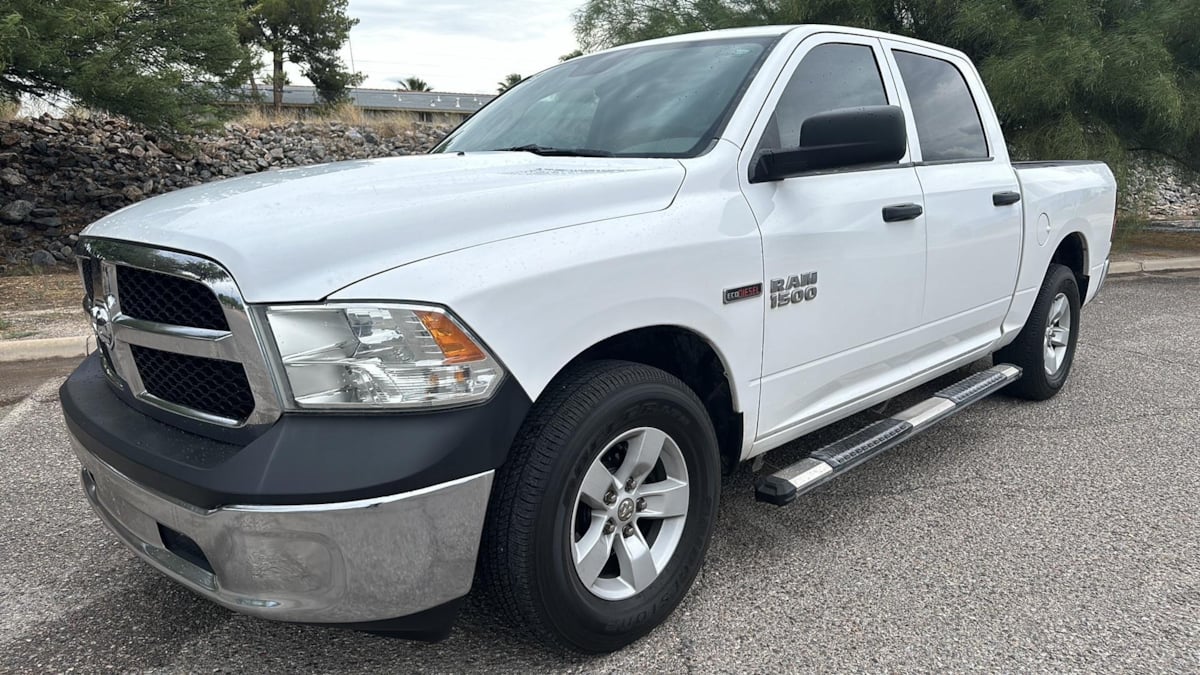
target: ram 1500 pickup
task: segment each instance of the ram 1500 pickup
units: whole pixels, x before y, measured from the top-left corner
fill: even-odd
[[[476,581],[510,623],[562,648],[612,651],[647,633],[671,613],[694,581],[713,533],[723,471],[960,368],[966,379],[755,481],[757,499],[781,506],[995,391],[1040,401],[1060,392],[1072,367],[1082,306],[1098,294],[1107,271],[1116,195],[1113,174],[1099,162],[1011,163],[996,113],[974,66],[958,51],[887,34],[824,25],[740,29],[667,38],[574,58],[522,82],[458,127],[429,155],[331,164],[256,174],[159,196],[102,218],[82,234],[78,257],[98,349],[65,381],[60,395],[88,501],[120,540],[150,565],[214,603],[260,617],[435,638],[446,633]],[[991,355],[992,367],[962,368]]]

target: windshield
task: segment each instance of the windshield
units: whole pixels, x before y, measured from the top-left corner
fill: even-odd
[[[492,102],[452,133],[434,152],[513,150],[559,155],[647,157],[691,157],[702,153],[718,135],[776,37],[704,40],[624,49],[609,53],[576,58],[526,80]]]

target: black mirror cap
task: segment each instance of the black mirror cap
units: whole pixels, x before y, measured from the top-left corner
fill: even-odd
[[[905,155],[907,147],[907,133],[903,112],[898,106],[871,106],[835,110],[812,116],[802,123],[799,148],[792,150],[767,150],[762,152],[754,166],[750,182],[762,182],[780,180],[812,171],[897,162]]]

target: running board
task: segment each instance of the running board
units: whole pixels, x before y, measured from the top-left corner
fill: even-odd
[[[808,457],[771,475],[759,478],[755,484],[756,500],[783,506],[830,480],[988,396],[1020,378],[1022,369],[1009,364],[1001,364],[970,376],[955,384],[938,391],[934,396],[891,417],[875,422],[852,434],[812,452]]]

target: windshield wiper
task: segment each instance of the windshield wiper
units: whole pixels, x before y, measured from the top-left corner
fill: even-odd
[[[613,153],[607,151],[583,148],[558,148],[545,146],[534,144],[528,144],[519,146],[497,149],[497,151],[520,152],[528,152],[542,156],[564,156],[587,157],[612,157]]]

